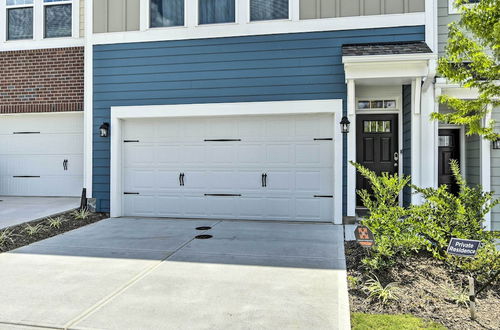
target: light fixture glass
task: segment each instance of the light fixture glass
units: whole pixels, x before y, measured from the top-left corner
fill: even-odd
[[[350,122],[346,116],[343,116],[340,122],[341,129],[341,133],[345,134],[349,133],[350,123]]]
[[[104,123],[100,126],[99,130],[100,128],[100,136],[103,137],[108,137],[109,133],[109,123]]]

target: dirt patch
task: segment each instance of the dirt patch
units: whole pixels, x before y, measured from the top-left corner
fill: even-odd
[[[345,246],[347,269],[347,273],[350,279],[349,288],[350,306],[352,312],[358,312],[378,314],[410,314],[439,323],[450,329],[500,329],[500,287],[496,286],[482,292],[476,299],[478,317],[476,321],[471,321],[469,309],[462,305],[457,305],[456,300],[451,292],[459,293],[461,288],[466,288],[468,282],[466,274],[453,271],[443,263],[427,255],[421,255],[410,258],[403,262],[399,262],[389,270],[375,274],[384,286],[392,282],[397,282],[398,290],[397,294],[398,300],[389,302],[385,304],[369,299],[361,286],[369,278],[360,271],[364,268],[361,260],[365,255],[365,250],[354,242],[347,242]],[[353,277],[358,279],[357,283],[352,281]]]
[[[52,217],[51,219],[60,218],[61,221],[59,227],[50,226],[49,217],[17,225],[0,230],[0,234],[4,233],[7,236],[0,240],[0,252],[5,252],[51,237],[73,230],[110,217],[108,213],[91,213],[84,219],[77,219],[73,211],[68,211]],[[28,226],[36,227],[36,232],[28,233]]]

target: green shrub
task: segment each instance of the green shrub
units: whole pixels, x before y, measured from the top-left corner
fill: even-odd
[[[49,227],[59,229],[64,221],[65,220],[61,217],[54,217],[56,218],[49,217],[47,220]]]
[[[6,229],[2,231],[0,231],[0,246],[2,246],[8,243],[14,243],[13,237],[17,235],[14,235],[12,230]]]
[[[80,209],[78,209],[72,212],[71,215],[76,219],[80,220],[84,220],[88,218],[91,214],[91,213],[88,209],[84,208]]]
[[[500,201],[493,198],[493,192],[484,192],[481,186],[470,187],[461,175],[457,161],[451,161],[451,167],[459,188],[459,193],[455,195],[449,192],[447,186],[443,185],[437,188],[421,188],[411,185],[413,189],[423,197],[423,203],[419,205],[412,205],[406,208],[399,205],[398,198],[404,187],[409,186],[410,178],[406,176],[400,177],[396,174],[391,175],[386,173],[378,176],[373,172],[356,163],[351,163],[371,183],[372,193],[365,190],[357,191],[363,202],[369,211],[369,217],[360,222],[372,229],[376,244],[362,261],[371,270],[379,270],[388,267],[394,263],[398,257],[404,257],[425,250],[431,252],[434,257],[445,261],[451,266],[467,272],[476,277],[479,282],[484,282],[500,270],[500,253],[495,246],[495,238],[499,237],[498,233],[486,231],[483,226],[485,217]],[[451,237],[480,240],[482,245],[475,258],[454,257],[445,253]]]
[[[43,232],[46,228],[40,223],[36,225],[27,224],[24,229],[24,230],[29,236],[33,236]]]

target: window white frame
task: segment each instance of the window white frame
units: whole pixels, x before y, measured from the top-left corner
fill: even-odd
[[[280,19],[266,20],[262,20],[252,21],[250,15],[251,9],[250,7],[251,3],[249,3],[253,0],[244,0],[245,5],[247,9],[246,18],[243,22],[250,23],[268,22],[283,21],[291,21],[293,16],[291,15],[294,11],[294,4],[298,2],[293,0],[288,0],[288,18]]]
[[[173,26],[155,27],[151,27],[151,17],[150,8],[152,0],[147,0],[145,1],[141,1],[140,4],[141,17],[140,20],[140,31],[145,31],[149,29],[157,30],[160,29],[175,29],[184,28],[188,26],[188,10],[191,10],[191,5],[192,5],[191,1],[184,0],[184,24],[182,25]]]
[[[0,0],[0,17],[4,17],[0,21],[4,20],[5,24],[0,24],[0,50],[17,50],[24,49],[41,48],[81,46],[83,44],[79,41],[69,42],[70,39],[75,39],[79,38],[80,22],[80,1],[84,0],[68,0],[57,2],[44,3],[44,0],[33,0],[33,5],[20,5],[6,6],[6,0]],[[45,28],[44,16],[45,6],[56,5],[60,5],[61,4],[72,4],[72,31],[71,36],[58,38],[44,38]],[[8,29],[6,20],[7,16],[7,10],[14,8],[24,8],[27,7],[33,7],[33,39],[9,40],[7,38]]]
[[[74,23],[75,16],[74,14],[75,8],[73,4],[73,0],[64,0],[53,2],[43,2],[46,0],[42,0],[42,28],[43,38],[46,39],[54,39],[59,37],[53,37],[47,38],[45,35],[46,31],[45,20],[45,12],[46,7],[52,6],[63,5],[72,5],[71,11],[71,15],[72,31],[70,36],[60,37],[58,38],[63,38],[72,37],[74,36],[74,32],[73,30],[74,26],[73,21]],[[77,10],[78,12],[79,8],[78,6]],[[77,18],[78,20],[78,16],[77,14]]]
[[[394,96],[387,96],[381,97],[377,96],[371,97],[356,97],[355,100],[355,104],[356,112],[359,113],[367,114],[372,113],[388,113],[392,111],[393,112],[398,114],[401,109],[401,107],[400,96],[396,96],[392,95]],[[358,107],[359,103],[359,101],[387,101],[389,100],[393,100],[396,102],[396,106],[393,108],[368,108],[362,109]]]
[[[33,38],[35,35],[35,4],[36,0],[33,0],[33,3],[31,4],[8,5],[7,4],[7,0],[0,0],[1,1],[3,1],[6,8],[5,11],[1,11],[4,13],[6,30],[5,31],[5,39],[8,40],[8,33],[9,23],[8,16],[9,10],[14,9],[19,9],[32,8],[33,12],[33,25],[32,32]],[[32,40],[30,39],[16,39],[12,41],[27,40]]]

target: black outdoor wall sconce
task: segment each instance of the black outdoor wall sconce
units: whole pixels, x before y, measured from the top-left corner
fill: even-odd
[[[345,134],[349,133],[350,123],[350,122],[346,116],[343,116],[340,122],[341,129],[341,133]]]
[[[109,123],[106,123],[106,122],[102,124],[99,129],[100,131],[100,137],[108,137],[109,133]]]

